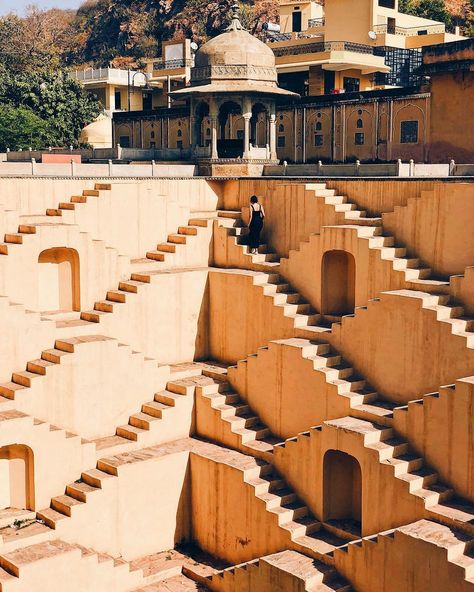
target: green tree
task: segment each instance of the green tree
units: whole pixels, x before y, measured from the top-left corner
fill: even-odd
[[[27,149],[31,147],[34,149],[44,148],[45,146],[54,145],[56,139],[48,123],[36,115],[29,109],[25,107],[14,107],[10,105],[0,105],[0,151],[4,151],[8,148],[15,149]]]
[[[82,85],[64,72],[58,71],[41,70],[27,73],[19,73],[5,72],[0,78],[0,102],[4,102],[14,108],[25,107],[41,120],[47,123],[50,138],[54,139],[54,144],[62,146],[75,145],[83,127],[94,120],[101,111],[101,106],[98,100],[91,94],[85,91]]]

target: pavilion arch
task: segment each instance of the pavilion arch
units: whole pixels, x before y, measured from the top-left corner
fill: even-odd
[[[357,459],[351,455],[338,450],[331,449],[326,451],[323,461],[323,522],[333,521],[351,523],[350,530],[361,531],[362,515],[362,473],[360,465]]]
[[[321,310],[322,314],[340,316],[347,314],[353,314],[355,306],[355,274],[356,266],[354,256],[349,252],[342,250],[331,250],[325,252],[322,259],[321,278],[321,293],[322,299]]]
[[[252,107],[252,117],[250,121],[250,140],[251,144],[257,147],[264,147],[269,144],[268,129],[268,121],[269,111],[266,105],[260,102],[255,102]]]
[[[30,510],[35,510],[34,469],[34,454],[32,450],[29,446],[18,444],[12,444],[0,448],[0,509],[11,508]]]
[[[80,258],[77,249],[65,247],[54,247],[42,251],[38,257],[39,271],[39,310],[48,311],[80,311]]]
[[[233,122],[237,117],[242,115],[242,105],[238,102],[234,100],[227,100],[220,104],[218,112],[218,154],[219,158],[238,158],[243,156],[244,150],[244,144],[243,139],[237,138],[237,134],[233,128]]]
[[[394,143],[400,143],[400,124],[405,118],[418,121],[419,125],[418,143],[423,143],[425,132],[425,124],[426,112],[420,106],[413,103],[407,103],[401,107],[395,112],[393,122],[394,120],[394,129],[393,131]]]
[[[209,105],[206,101],[201,101],[196,104],[194,114],[195,118],[194,135],[194,144],[201,147],[205,146],[207,141],[210,141],[210,133],[207,133],[207,129],[209,128]]]

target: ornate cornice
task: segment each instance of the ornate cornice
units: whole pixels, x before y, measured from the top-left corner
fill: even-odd
[[[195,67],[191,70],[191,82],[202,82],[206,80],[217,80],[248,79],[260,81],[277,81],[277,77],[276,68],[267,66],[245,65],[210,65]]]

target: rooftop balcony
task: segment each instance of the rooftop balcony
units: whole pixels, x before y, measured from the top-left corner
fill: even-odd
[[[279,43],[275,42],[271,45],[276,57],[276,65],[279,72],[285,72],[300,71],[311,66],[320,65],[325,70],[341,71],[354,68],[359,70],[364,74],[370,74],[374,72],[387,72],[391,69],[386,65],[383,56],[377,55],[374,51],[375,47],[358,43],[343,41],[314,41],[315,37],[321,39],[319,35],[307,35],[291,42],[285,41]]]
[[[136,87],[146,86],[149,76],[144,72],[132,70],[126,70],[111,68],[100,68],[96,69],[91,68],[71,73],[72,77],[86,85],[94,85],[102,83],[120,85],[126,86],[130,84]]]
[[[406,37],[436,34],[444,34],[446,30],[445,24],[441,23],[440,24],[428,25],[423,25],[415,27],[409,27],[409,28],[386,24],[376,25],[374,27],[374,32],[378,34],[388,34],[401,35]]]
[[[189,71],[193,64],[193,60],[191,59],[180,58],[180,59],[165,60],[159,61],[154,61],[152,65],[153,74],[152,79],[163,78],[170,76],[180,76],[184,77],[189,76]]]

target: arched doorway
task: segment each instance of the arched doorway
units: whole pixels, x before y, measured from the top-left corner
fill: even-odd
[[[233,122],[236,118],[235,116],[242,114],[242,109],[240,105],[234,101],[225,101],[220,107],[218,117],[219,133],[217,146],[219,158],[242,158],[244,149],[243,138],[238,138],[233,127]]]
[[[331,250],[323,254],[321,281],[322,303],[321,310],[322,314],[340,316],[353,313],[355,306],[355,260],[352,254],[342,250]]]
[[[15,444],[0,448],[0,509],[10,508],[31,510],[35,510],[34,479],[34,455],[32,450],[29,446]]]
[[[362,512],[362,477],[359,462],[352,456],[344,452],[329,449],[324,456],[323,475],[323,521],[339,525],[341,529],[357,534],[361,532]]]
[[[54,247],[41,252],[38,259],[39,267],[39,298],[38,300],[39,310],[46,311],[80,311],[80,269],[79,254],[75,249],[63,247]]]
[[[209,117],[209,107],[208,103],[204,102],[200,102],[196,107],[195,116],[195,127],[194,131],[195,135],[195,144],[200,147],[203,147],[210,144],[211,138],[211,133],[208,121]]]
[[[252,108],[252,117],[250,123],[250,143],[256,147],[264,147],[269,144],[268,125],[268,109],[261,103],[255,103]]]

